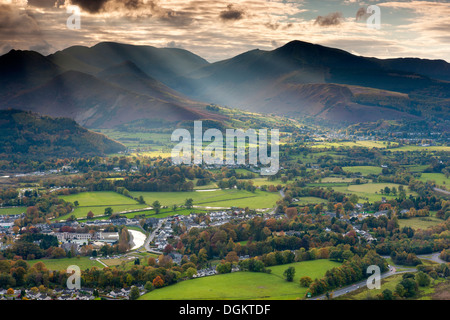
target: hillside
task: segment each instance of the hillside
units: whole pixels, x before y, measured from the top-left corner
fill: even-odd
[[[11,51],[0,58],[0,77],[2,85],[0,89],[0,109],[11,108],[36,112],[55,117],[67,117],[75,120],[83,126],[98,128],[108,128],[139,119],[161,119],[169,122],[202,119],[220,119],[224,118],[206,111],[204,103],[192,100],[175,91],[149,75],[137,66],[133,60],[158,74],[168,74],[177,75],[207,62],[185,51],[131,46],[109,43],[102,43],[92,48],[80,47],[73,47],[46,57],[31,51]]]
[[[418,115],[418,109],[423,108],[428,114],[427,106],[430,102],[440,110],[445,107],[444,114],[448,114],[448,104],[446,100],[450,97],[450,83],[444,81],[450,76],[449,71],[450,65],[442,60],[438,61],[419,59],[397,59],[383,60],[356,56],[345,51],[299,41],[293,41],[273,51],[252,50],[230,59],[204,66],[178,79],[174,88],[196,99],[228,105],[255,112],[268,112],[286,115],[301,115],[333,121],[346,121],[351,123],[370,120],[386,119],[413,118]],[[407,101],[401,107],[377,102],[394,94],[405,94]],[[364,87],[371,91],[377,91],[376,96],[362,100],[354,96],[352,86]],[[419,71],[427,72],[428,76],[415,73]],[[429,76],[437,76],[435,80]]]
[[[45,57],[33,51],[11,51],[0,58],[0,109],[14,108],[34,111],[45,115],[69,117],[76,120],[81,125],[93,128],[111,128],[142,119],[176,122],[207,119],[225,122],[231,119],[205,108],[210,103],[253,112],[301,118],[339,126],[368,121],[409,119],[447,118],[450,111],[450,64],[442,60],[431,60],[411,58],[379,59],[357,56],[345,51],[300,41],[292,41],[272,51],[252,50],[226,60],[210,63],[187,50],[104,42],[91,47],[74,46]]]
[[[95,133],[80,126],[73,120],[65,118],[51,118],[47,116],[41,116],[34,113],[15,110],[1,110],[0,115],[0,157],[19,159],[23,158],[30,159],[76,157],[94,155],[103,155],[125,150],[123,145],[101,134]]]

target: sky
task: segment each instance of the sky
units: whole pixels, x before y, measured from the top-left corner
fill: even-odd
[[[450,60],[450,1],[404,1],[308,0],[95,0],[0,0],[0,55],[13,49],[32,50],[47,55],[74,45],[92,46],[104,40],[139,45],[149,45],[157,47],[174,47],[186,49],[212,62],[229,58],[252,49],[273,50],[295,39],[342,49],[357,55],[382,58],[413,57]],[[372,23],[374,16],[367,12],[367,6],[379,7],[380,29],[375,29]],[[80,29],[73,27],[78,20]]]

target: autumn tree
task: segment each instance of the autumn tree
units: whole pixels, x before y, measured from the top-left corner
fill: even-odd
[[[313,281],[310,277],[306,276],[305,276],[301,278],[300,279],[300,286],[305,287],[309,287]]]
[[[91,211],[90,210],[87,214],[87,219],[91,219],[94,218],[94,213]]]
[[[152,283],[155,288],[159,288],[163,286],[164,286],[164,281],[159,275],[155,277]]]

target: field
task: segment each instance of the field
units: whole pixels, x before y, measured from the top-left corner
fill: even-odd
[[[410,146],[404,146],[397,148],[395,148],[389,149],[393,152],[401,151],[405,152],[418,151],[425,151],[429,152],[438,151],[444,151],[448,152],[450,151],[450,147],[448,146],[435,146],[425,147],[412,145]]]
[[[151,205],[156,199],[160,202],[162,206],[184,205],[185,199],[192,198],[194,206],[205,208],[228,208],[233,206],[240,207],[248,207],[252,209],[256,209],[271,208],[275,206],[276,202],[280,197],[279,192],[273,193],[257,190],[253,193],[248,191],[235,189],[229,190],[220,190],[207,191],[179,192],[131,192],[133,197],[138,197],[142,195],[147,204]]]
[[[55,220],[62,220],[73,214],[77,218],[84,218],[90,210],[93,212],[95,216],[103,215],[106,207],[110,207],[113,209],[113,213],[124,211],[142,209],[150,206],[149,205],[143,204],[138,204],[135,200],[114,192],[107,192],[100,191],[96,192],[84,192],[60,197],[66,201],[70,202],[79,201],[79,207],[78,205],[71,214],[59,217]]]
[[[297,204],[301,206],[302,205],[314,204],[325,203],[326,205],[327,201],[327,200],[321,198],[315,197],[300,197],[298,202],[294,202]]]
[[[347,172],[356,173],[360,173],[364,176],[371,174],[379,175],[382,171],[382,169],[381,167],[369,166],[354,166],[352,167],[343,167],[342,169]]]
[[[0,208],[0,215],[13,215],[20,214],[26,212],[27,207],[6,207],[4,208]]]
[[[355,147],[376,148],[383,149],[388,147],[388,146],[387,142],[383,141],[369,141],[363,140],[365,141],[355,141],[329,142],[315,143],[310,147],[315,148],[329,148],[336,147],[334,148],[343,147]]]
[[[206,277],[184,281],[174,285],[155,290],[142,296],[140,299],[147,300],[181,300],[185,299],[194,300],[221,299],[234,299],[238,300],[249,299],[268,299],[272,300],[281,299],[289,299],[304,298],[307,288],[300,287],[299,282],[300,277],[305,276],[309,276],[313,279],[322,277],[328,270],[341,264],[327,260],[313,260],[284,265],[270,267],[272,274],[247,272],[240,272]],[[282,273],[290,266],[294,266],[296,270],[295,278],[293,282],[288,282],[284,279]]]
[[[444,186],[444,185],[448,186],[450,183],[450,178],[446,178],[444,174],[440,173],[422,173],[420,178],[417,179],[423,182],[431,181],[435,181],[438,186]]]
[[[322,179],[321,178],[321,183],[349,183],[353,181],[353,179],[352,178],[340,177],[326,177]]]
[[[384,197],[387,199],[392,199],[396,197],[391,194],[389,195],[383,195],[380,193],[380,189],[384,189],[387,185],[391,190],[394,186],[398,191],[399,184],[389,183],[368,183],[368,184],[341,186],[333,187],[334,190],[340,192],[347,194],[356,194],[360,199],[359,203],[363,203],[367,200],[371,202],[380,201]],[[406,192],[407,196],[411,194],[416,195],[414,192]],[[406,190],[407,188],[405,185],[404,187]]]
[[[68,266],[73,265],[79,266],[81,270],[91,269],[89,268],[93,267],[97,267],[101,269],[105,266],[94,260],[90,260],[89,257],[82,257],[78,258],[72,258],[50,259],[41,259],[31,260],[27,261],[31,267],[38,262],[43,262],[49,270],[66,270]]]
[[[416,218],[404,219],[398,219],[398,221],[400,228],[406,227],[410,227],[413,229],[426,229],[436,225],[443,222],[443,220],[433,217],[414,217]]]
[[[111,205],[132,205],[137,204],[135,200],[111,191],[99,191],[95,192],[83,192],[76,194],[69,195],[60,197],[66,201],[71,202],[78,201],[80,207],[98,206]]]

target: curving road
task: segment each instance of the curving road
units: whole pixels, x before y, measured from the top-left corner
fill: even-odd
[[[349,293],[365,286],[367,286],[367,279],[364,280],[345,287],[337,289],[333,291],[332,290],[333,298]],[[390,270],[387,272],[381,275],[380,278],[383,279],[396,274],[399,274],[411,272],[415,272],[418,270],[414,268],[408,268],[407,270],[399,271],[394,267],[391,266]],[[326,294],[311,298],[308,300],[325,300],[326,298]]]

